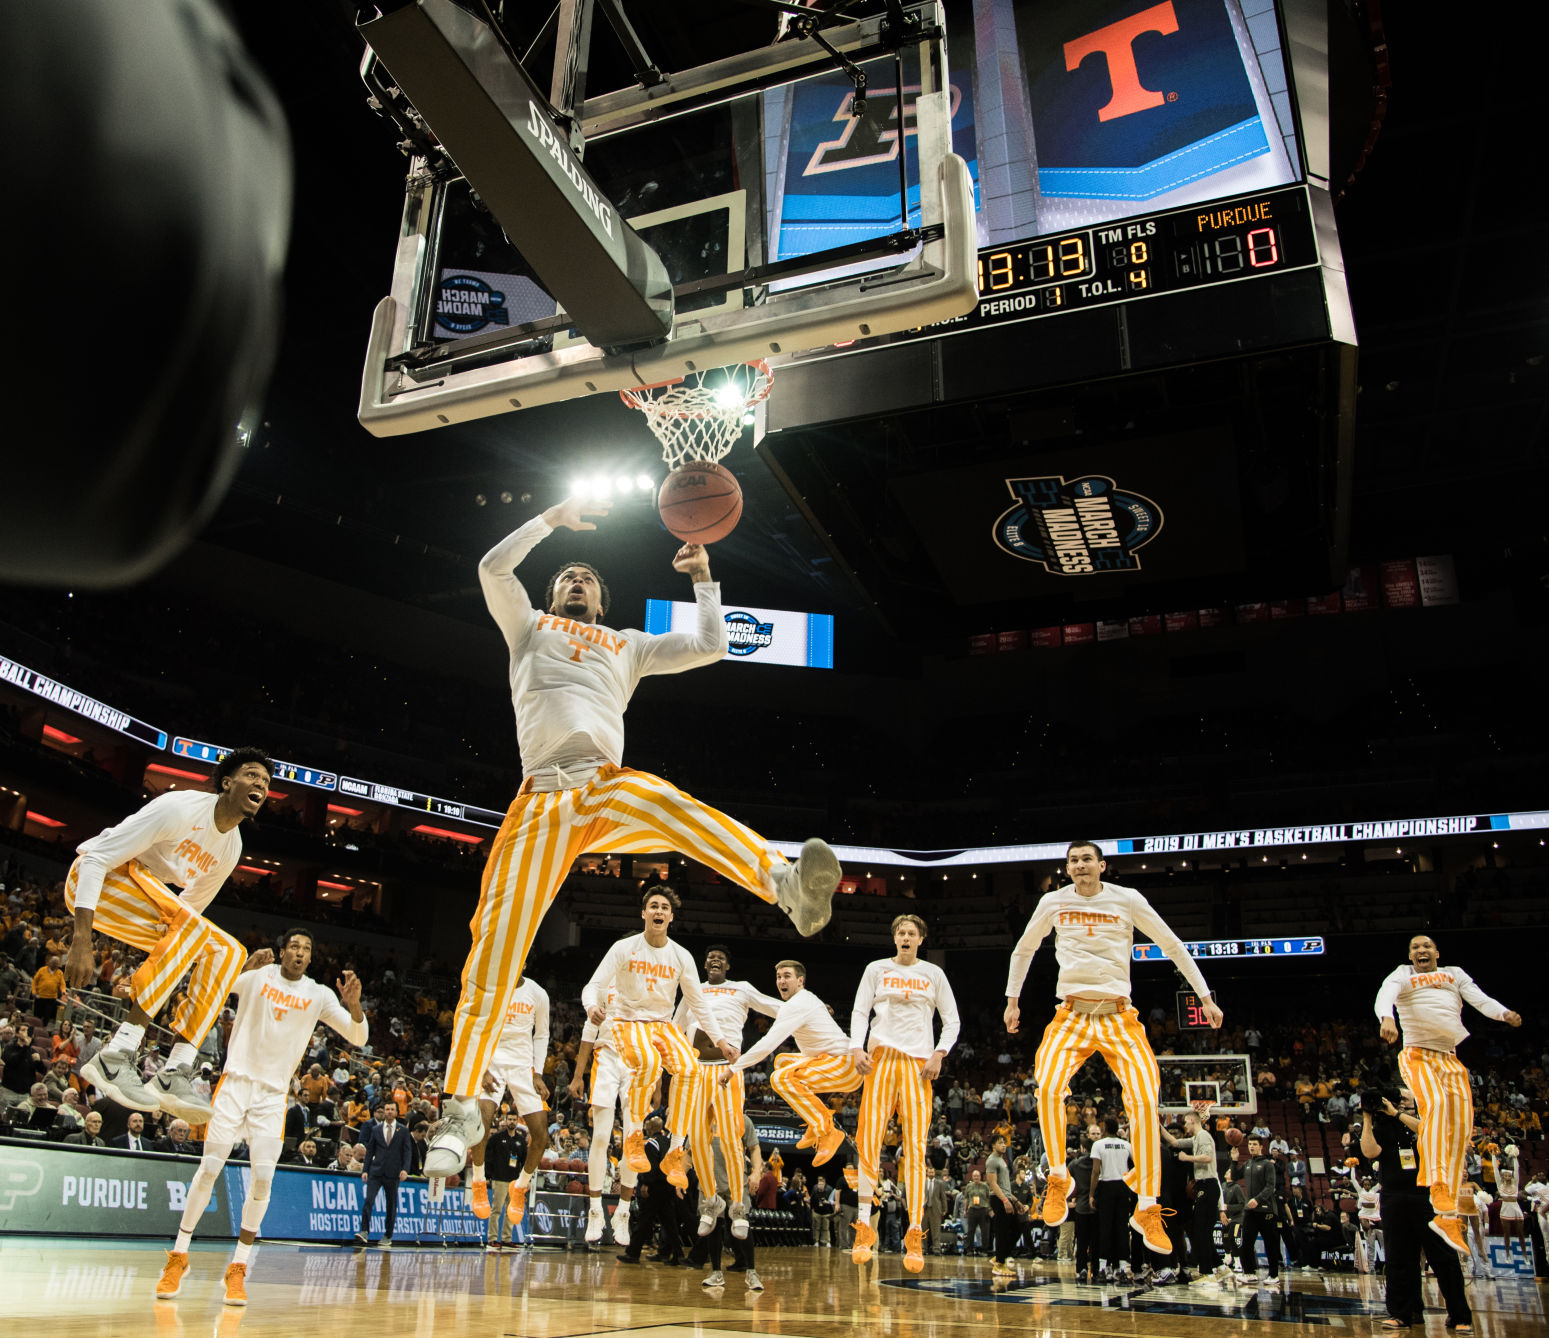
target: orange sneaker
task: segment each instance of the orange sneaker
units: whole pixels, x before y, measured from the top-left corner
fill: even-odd
[[[868,1223],[863,1223],[857,1220],[854,1225],[854,1240],[851,1251],[852,1262],[859,1265],[870,1262],[878,1239],[876,1229]]]
[[[822,1165],[829,1161],[833,1155],[841,1149],[846,1139],[845,1131],[837,1126],[832,1126],[820,1136],[812,1161],[814,1167]]]
[[[247,1305],[245,1286],[246,1264],[233,1262],[227,1266],[224,1277],[225,1290],[224,1301],[225,1306],[242,1307]]]
[[[168,1251],[166,1263],[157,1284],[155,1296],[158,1300],[171,1299],[179,1294],[183,1277],[189,1268],[189,1260],[186,1252],[181,1253]]]
[[[1452,1214],[1456,1212],[1456,1199],[1450,1187],[1440,1183],[1436,1183],[1429,1186],[1429,1195],[1434,1214]]]
[[[1050,1172],[1048,1179],[1042,1206],[1042,1219],[1046,1226],[1056,1227],[1064,1223],[1068,1215],[1068,1201],[1072,1184],[1068,1171]]]
[[[1431,1230],[1441,1237],[1462,1257],[1470,1257],[1470,1251],[1460,1219],[1454,1216],[1435,1216],[1427,1223]]]
[[[482,1220],[490,1218],[491,1210],[487,1180],[479,1180],[472,1183],[469,1190],[469,1199],[470,1209],[474,1216]]]
[[[660,1168],[670,1185],[676,1188],[685,1189],[689,1186],[686,1171],[687,1158],[683,1148],[671,1149],[662,1159]]]
[[[847,1185],[852,1190],[857,1190],[859,1181],[858,1170],[855,1166],[846,1165],[843,1169],[843,1175]]]
[[[506,1218],[509,1224],[514,1227],[520,1224],[525,1214],[527,1191],[527,1186],[519,1186],[513,1183],[510,1190],[505,1211]]]
[[[819,1130],[809,1125],[803,1135],[795,1145],[795,1150],[805,1150],[817,1146],[819,1139]]]
[[[1158,1204],[1153,1204],[1149,1207],[1137,1210],[1128,1221],[1131,1228],[1142,1234],[1147,1248],[1153,1252],[1161,1254],[1171,1254],[1174,1248],[1162,1222],[1164,1212],[1170,1214],[1173,1210],[1165,1210]]]
[[[904,1268],[913,1273],[920,1273],[924,1267],[923,1244],[923,1232],[921,1228],[911,1226],[904,1234]]]
[[[637,1130],[626,1137],[624,1144],[624,1158],[629,1168],[639,1174],[649,1173],[651,1166],[645,1150],[645,1142],[643,1132]]]

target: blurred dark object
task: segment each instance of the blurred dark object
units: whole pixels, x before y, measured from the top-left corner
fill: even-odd
[[[74,4],[11,6],[0,50],[0,123],[11,129],[11,172],[4,238],[10,276],[13,358],[0,518],[0,581],[101,587],[128,584],[155,570],[190,539],[224,494],[241,459],[241,424],[263,395],[278,339],[280,279],[291,225],[291,153],[281,107],[213,0],[81,0]]]

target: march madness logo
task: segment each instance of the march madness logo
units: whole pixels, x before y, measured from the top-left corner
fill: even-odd
[[[473,334],[490,325],[507,326],[510,320],[505,293],[494,289],[484,280],[472,275],[456,274],[444,279],[439,286],[436,308],[436,320],[439,325],[457,334]]]
[[[743,611],[732,611],[725,615],[729,641],[729,653],[738,656],[747,656],[771,645],[774,638],[773,623],[760,621],[752,615]]]
[[[1012,556],[1041,564],[1052,574],[1071,577],[1141,569],[1137,551],[1157,536],[1163,525],[1163,512],[1155,502],[1134,492],[1120,491],[1108,476],[1091,475],[1068,481],[1062,476],[1004,480],[1016,502],[996,520],[993,533],[996,544]]]

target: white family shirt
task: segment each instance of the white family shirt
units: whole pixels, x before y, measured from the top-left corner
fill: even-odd
[[[923,960],[904,967],[890,958],[870,963],[862,977],[853,1008],[850,1033],[850,1049],[865,1049],[869,1023],[872,1045],[886,1046],[916,1058],[929,1059],[936,1050],[949,1052],[959,1036],[960,1020],[952,989],[941,968]],[[940,1040],[934,1040],[934,1014],[939,1013],[942,1024]]]
[[[607,1024],[611,1018],[616,997],[616,988],[610,984],[601,1001],[602,1010],[607,1015],[602,1024],[593,1023],[588,1016],[581,1033],[581,1041],[592,1043],[594,1047],[612,1048],[608,1039]]]
[[[1203,997],[1210,991],[1197,964],[1162,918],[1137,890],[1103,882],[1095,895],[1084,898],[1072,882],[1042,897],[1013,951],[1006,990],[1007,999],[1018,998],[1031,963],[1041,943],[1052,929],[1056,935],[1055,953],[1059,971],[1055,994],[1062,999],[1074,996],[1128,999],[1131,995],[1130,972],[1134,933],[1138,929],[1152,939],[1178,968],[1193,989]]]
[[[266,1088],[283,1094],[306,1050],[318,1022],[324,1023],[352,1045],[364,1045],[368,1036],[368,1020],[364,1017],[356,1023],[332,989],[305,976],[293,982],[284,978],[279,962],[239,974],[232,990],[239,1002],[229,1039],[224,1072],[245,1077]]]
[[[660,949],[650,946],[643,932],[616,942],[603,959],[582,992],[582,1004],[588,1011],[602,1007],[611,985],[615,993],[608,1020],[671,1022],[680,989],[698,1026],[717,1044],[725,1039],[713,1014],[706,1005],[693,959],[685,948],[669,939]]]
[[[783,1005],[779,998],[763,994],[748,982],[727,980],[718,985],[705,981],[700,987],[707,1007],[721,1029],[721,1034],[740,1049],[749,1011],[755,1011],[774,1019]],[[688,1000],[683,998],[673,1021],[692,1041],[695,1029]]]
[[[1384,981],[1376,997],[1375,1014],[1379,1020],[1392,1019],[1396,1008],[1404,1044],[1450,1054],[1469,1033],[1460,1020],[1464,1001],[1494,1020],[1503,1020],[1508,1010],[1502,1004],[1485,994],[1462,968],[1438,966],[1430,972],[1420,972],[1410,964],[1395,969]]]
[[[536,610],[513,570],[552,529],[539,515],[495,546],[479,563],[479,577],[489,611],[505,637],[510,655],[509,676],[523,773],[542,791],[583,785],[602,764],[622,765],[625,708],[640,679],[645,675],[680,672],[724,658],[729,642],[717,582],[694,584],[699,619],[695,632],[654,635],[633,629],[616,630]]]
[[[93,909],[99,904],[104,875],[135,859],[163,883],[182,889],[181,899],[196,911],[202,911],[213,899],[242,856],[240,825],[223,834],[215,825],[214,810],[220,795],[197,791],[167,791],[121,822],[78,845],[74,907]]]
[[[849,1038],[831,1015],[823,1001],[804,987],[781,1004],[770,1029],[753,1047],[741,1055],[732,1065],[734,1070],[742,1070],[760,1063],[788,1038],[794,1038],[801,1055],[846,1055],[850,1048]]]
[[[548,1051],[550,1038],[550,1000],[546,991],[530,978],[525,978],[512,996],[491,1063],[491,1069],[503,1072],[542,1068]]]

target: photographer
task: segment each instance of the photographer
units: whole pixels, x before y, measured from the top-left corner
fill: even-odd
[[[1420,1125],[1414,1114],[1399,1110],[1386,1093],[1373,1090],[1362,1093],[1362,1123],[1360,1145],[1362,1154],[1376,1163],[1380,1192],[1380,1215],[1384,1226],[1386,1305],[1388,1316],[1382,1328],[1395,1332],[1423,1322],[1421,1287],[1421,1251],[1435,1274],[1447,1311],[1447,1328],[1460,1333],[1472,1333],[1472,1319],[1456,1250],[1441,1236],[1428,1228],[1432,1213],[1428,1191],[1418,1185],[1417,1135]]]

